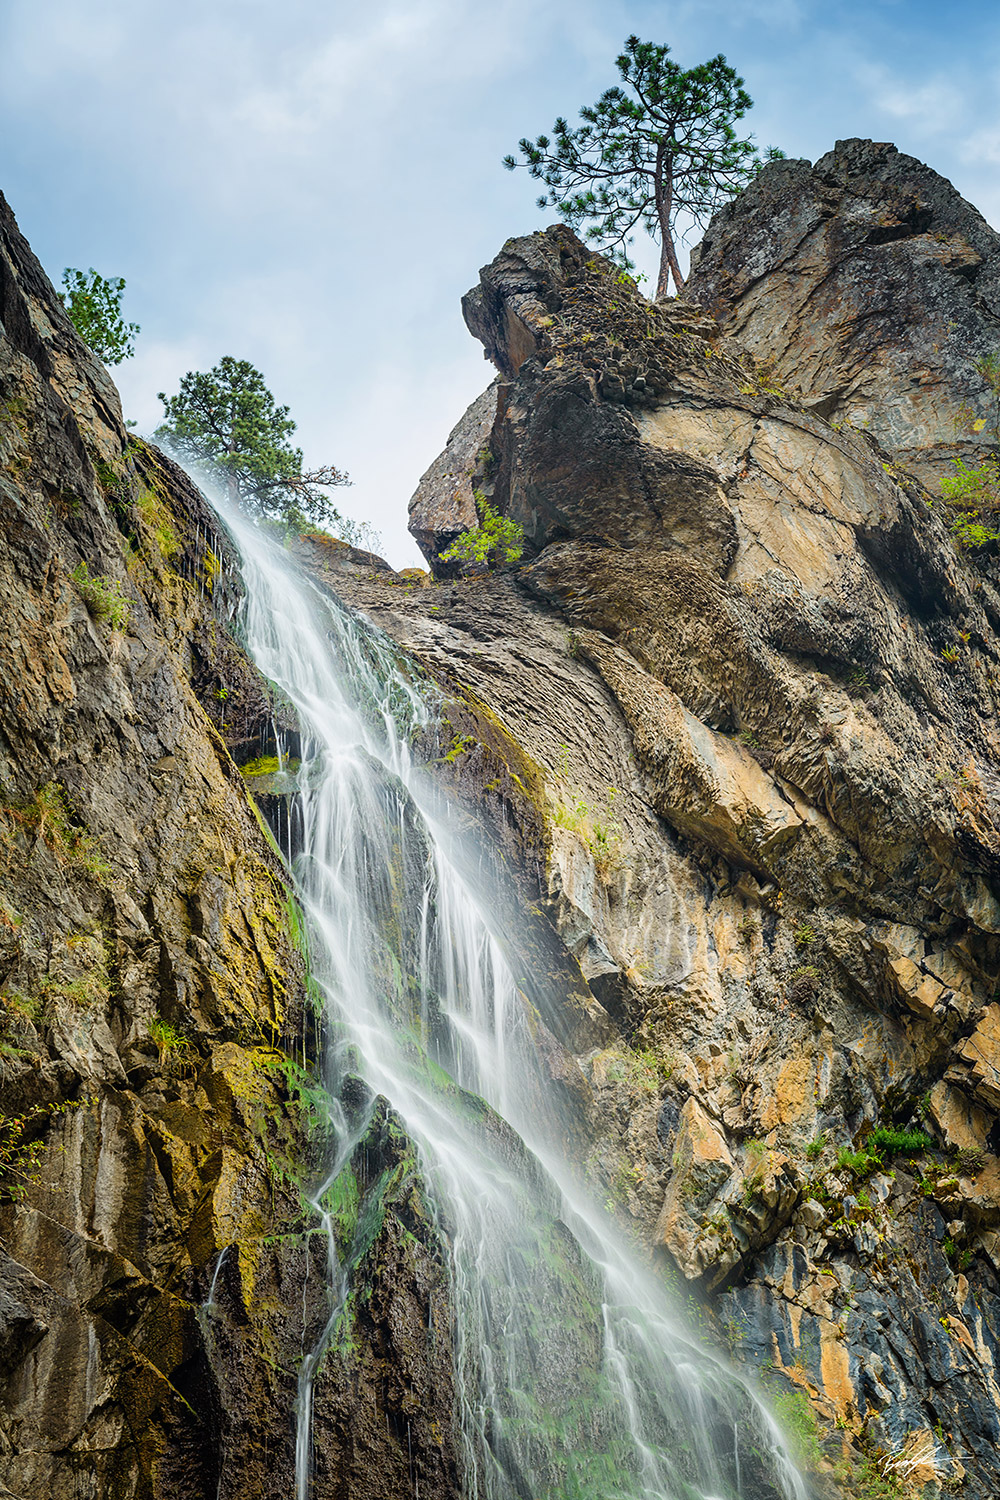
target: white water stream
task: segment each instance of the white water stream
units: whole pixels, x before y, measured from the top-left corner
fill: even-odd
[[[455,1321],[454,1366],[464,1494],[473,1500],[806,1500],[808,1490],[787,1455],[779,1431],[748,1383],[683,1329],[662,1286],[627,1248],[605,1211],[591,1201],[564,1156],[567,1122],[559,1116],[532,1041],[532,1015],[560,1003],[515,977],[490,860],[459,833],[460,818],[410,758],[411,737],[433,723],[435,698],[381,632],[352,616],[298,571],[282,548],[243,519],[228,520],[243,555],[246,640],[257,665],[294,705],[302,725],[301,844],[294,871],[310,928],[313,963],[337,1039],[324,1063],[324,1081],[335,1101],[345,1072],[360,1072],[372,1092],[387,1099],[415,1143],[430,1202],[449,1249],[450,1289]],[[298,1382],[296,1500],[315,1500],[311,1461],[313,1392],[349,1294],[326,1196],[365,1129],[333,1104],[336,1147],[312,1199],[328,1243],[330,1314],[323,1336],[304,1358]],[[473,1110],[464,1091],[484,1098],[492,1108]]]

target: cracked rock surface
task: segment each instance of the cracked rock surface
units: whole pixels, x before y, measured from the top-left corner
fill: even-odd
[[[494,505],[523,526],[527,551],[519,567],[430,585],[357,571],[330,584],[402,643],[443,687],[453,743],[438,772],[501,844],[526,897],[552,921],[588,987],[587,1024],[559,1039],[589,1126],[580,1159],[597,1191],[628,1221],[662,1271],[707,1299],[735,1354],[806,1395],[820,1423],[820,1482],[853,1494],[866,1471],[983,1498],[995,1494],[1000,1322],[1000,1004],[1000,747],[997,736],[1000,597],[995,559],[959,553],[927,490],[954,438],[949,413],[968,397],[966,358],[939,357],[926,401],[931,324],[916,308],[965,306],[968,351],[988,350],[997,237],[943,179],[887,147],[851,142],[818,164],[778,163],[710,226],[688,301],[654,305],[563,227],[507,243],[463,305],[500,374],[487,464],[476,458]],[[865,390],[893,419],[868,431],[830,424],[832,390],[855,412]],[[807,284],[814,263],[855,299],[838,323]],[[902,277],[914,301],[889,294]]]

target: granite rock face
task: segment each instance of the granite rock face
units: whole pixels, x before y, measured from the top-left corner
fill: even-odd
[[[694,257],[685,296],[717,313],[725,328],[766,365],[774,381],[828,420],[863,427],[933,490],[955,455],[973,464],[993,438],[968,432],[965,406],[973,419],[993,416],[989,389],[974,365],[995,352],[1000,344],[1000,237],[945,179],[890,144],[857,139],[842,141],[815,164],[792,160],[768,165],[740,199],[716,215]]]
[[[416,591],[398,581],[341,583],[341,591],[394,635],[446,689],[457,749],[440,771],[518,865],[526,896],[550,917],[591,992],[587,1034],[560,1039],[585,1082],[578,1092],[589,1125],[581,1165],[646,1242],[655,1261],[707,1298],[736,1354],[806,1394],[820,1422],[825,1480],[853,1494],[868,1474],[986,1497],[995,1493],[1000,1196],[997,1192],[1000,932],[1000,747],[996,731],[1000,605],[994,559],[960,552],[923,486],[953,439],[950,413],[969,397],[964,363],[938,361],[934,420],[911,394],[923,336],[898,298],[891,316],[876,272],[895,253],[960,296],[974,283],[939,263],[934,235],[920,254],[887,177],[908,172],[983,260],[969,308],[971,352],[989,353],[992,231],[935,175],[883,148],[851,143],[816,168],[782,163],[714,223],[693,282],[701,298],[717,246],[784,244],[784,218],[767,228],[782,185],[837,177],[818,238],[859,310],[834,328],[759,255],[760,282],[746,276],[755,350],[772,327],[783,365],[763,364],[702,305],[646,303],[620,273],[561,228],[507,244],[464,305],[501,375],[491,449],[494,504],[524,527],[529,554],[520,568]],[[897,415],[884,438],[825,419],[828,368],[867,373]],[[877,359],[854,348],[868,286],[882,320]],[[871,236],[871,216],[892,211],[899,235]],[[787,372],[820,369],[796,397]]]

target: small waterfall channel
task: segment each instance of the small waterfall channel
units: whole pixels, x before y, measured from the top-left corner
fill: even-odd
[[[461,828],[463,820],[411,757],[411,743],[434,727],[436,694],[376,628],[353,616],[303,574],[281,547],[240,517],[226,519],[244,559],[246,644],[260,669],[294,705],[301,723],[300,832],[293,870],[310,930],[313,971],[328,1011],[330,1044],[321,1066],[330,1101],[333,1145],[311,1199],[328,1246],[329,1315],[320,1339],[303,1356],[298,1385],[295,1500],[321,1500],[312,1471],[313,1392],[325,1359],[337,1358],[338,1325],[350,1315],[350,1288],[335,1232],[335,1185],[382,1098],[415,1144],[425,1191],[447,1252],[454,1334],[452,1357],[463,1494],[473,1500],[807,1500],[808,1488],[789,1459],[779,1430],[748,1383],[683,1329],[663,1288],[625,1244],[605,1210],[591,1201],[562,1147],[568,1135],[533,1042],[534,1019],[560,1003],[524,977],[507,935],[490,859]],[[361,1076],[369,1103],[360,1120],[340,1105],[345,1079]]]

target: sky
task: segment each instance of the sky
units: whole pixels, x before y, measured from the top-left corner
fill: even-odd
[[[0,0],[0,187],[54,283],[68,265],[126,278],[125,315],[142,326],[134,357],[114,370],[127,416],[148,434],[163,416],[157,392],[175,393],[184,371],[210,368],[225,353],[254,363],[295,418],[307,468],[333,462],[353,478],[336,503],[381,532],[384,553],[397,568],[422,562],[406,531],[407,502],[422,473],[493,372],[462,322],[459,299],[506,240],[555,220],[535,207],[538,187],[523,171],[505,173],[500,159],[618,81],[614,60],[629,33],[671,46],[675,61],[688,68],[722,51],[743,76],[756,105],[742,123],[760,143],[812,161],[851,135],[889,140],[950,178],[994,226],[1000,226],[1000,5],[984,0],[656,0],[283,0]],[[636,245],[635,260],[652,276],[657,254],[649,243]]]

